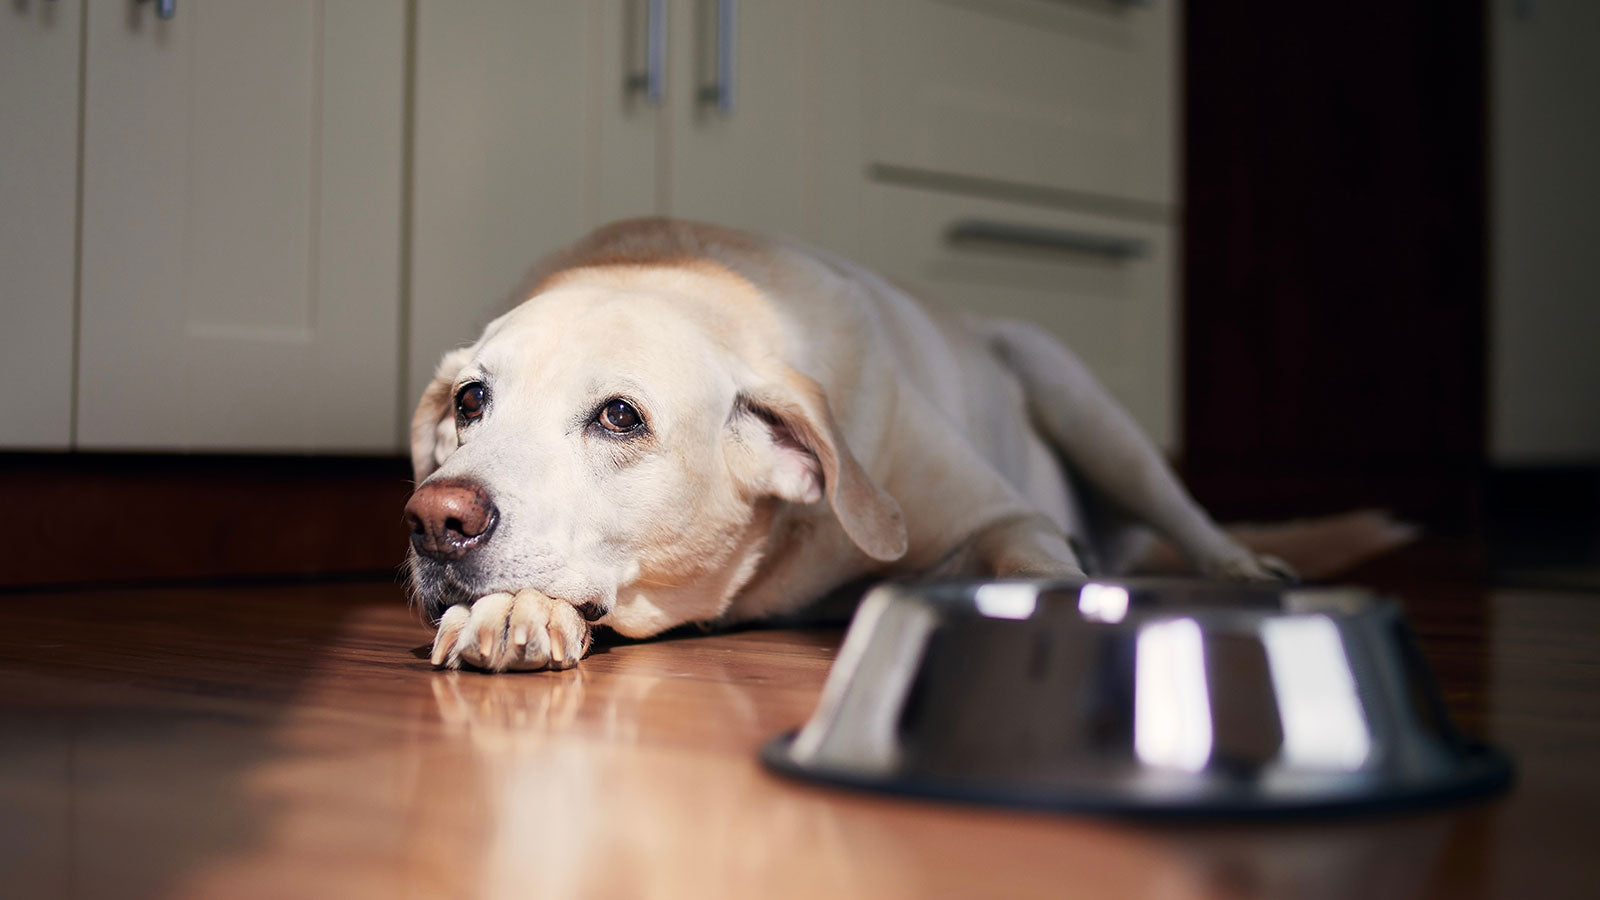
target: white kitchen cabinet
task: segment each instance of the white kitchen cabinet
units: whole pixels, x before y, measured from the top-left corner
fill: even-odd
[[[1174,215],[1174,4],[1013,0],[801,0],[781,4],[714,0],[604,0],[586,8],[495,2],[465,6],[422,0],[418,25],[415,198],[409,397],[419,396],[441,352],[475,337],[538,258],[604,221],[650,212],[801,236],[901,278],[935,301],[974,311],[1032,319],[1067,339],[1164,448],[1176,446]],[[658,25],[659,101],[629,87],[630,76],[648,71],[651,25]],[[1017,229],[1073,246],[1018,249]],[[955,234],[975,222],[989,239]],[[718,89],[731,85],[729,103],[719,104]]]
[[[394,447],[398,419],[405,5],[385,0],[262,2],[219,0],[178,4],[175,18],[158,20],[153,3],[93,0],[88,3],[85,48],[81,289],[77,445],[97,449],[389,451]]]
[[[816,129],[813,85],[820,65],[816,44],[818,2],[730,2],[715,0],[600,0],[587,4],[532,4],[510,0],[465,4],[421,0],[417,21],[414,201],[407,398],[418,397],[443,351],[474,339],[488,321],[511,305],[511,294],[537,259],[607,221],[638,215],[671,215],[772,232],[807,234],[811,229]],[[731,104],[719,104],[708,87],[731,88]]]
[[[1173,288],[1167,251],[1175,232],[1172,107],[1174,4],[1014,0],[595,0],[591,2],[328,0],[180,0],[170,21],[140,0],[16,0],[0,11],[5,139],[0,145],[1,261],[0,447],[248,451],[392,452],[403,447],[407,415],[441,353],[478,335],[539,258],[605,221],[641,214],[674,215],[811,239],[964,308],[1032,317],[1066,336],[1157,436],[1171,436]],[[1029,259],[949,233],[965,220],[1137,237],[1145,249],[1110,266],[1073,251]]]
[[[1176,2],[1170,0],[872,0],[861,5],[867,42],[865,85],[870,153],[873,164],[933,174],[1049,188],[1086,199],[1111,198],[1168,206],[1175,200]]]
[[[817,70],[828,62],[818,51],[818,28],[821,4],[814,2],[761,2],[757,0],[685,0],[673,7],[672,40],[687,51],[671,57],[671,155],[665,169],[668,185],[662,211],[676,216],[767,232],[799,235],[811,232],[811,200],[816,188],[813,162],[826,125],[817,121],[815,106]]]
[[[415,402],[443,351],[475,338],[486,322],[508,307],[512,292],[538,257],[583,233],[603,206],[609,216],[649,212],[654,208],[656,111],[638,104],[615,103],[603,128],[596,116],[602,81],[620,99],[624,83],[624,4],[608,1],[590,4],[485,0],[468,4],[435,0],[420,0],[417,21],[409,361],[406,397]],[[613,29],[616,40],[606,45],[597,39],[602,23]],[[602,153],[600,132],[609,138]]]
[[[74,356],[73,337],[81,0],[21,0],[0,5],[0,189],[0,449],[63,449],[70,445]]]
[[[1104,0],[826,0],[821,39],[829,63],[820,73],[818,102],[828,139],[819,144],[816,241],[886,273],[931,302],[974,313],[1031,320],[1061,338],[1091,369],[1161,448],[1178,449],[1178,292],[1175,257],[1181,239],[1176,194],[1174,1],[1123,4]]]
[[[1174,271],[1175,230],[1171,225],[903,186],[874,186],[864,193],[867,224],[860,255],[929,302],[964,311],[1033,322],[1061,339],[1094,373],[1159,447],[1172,452],[1177,445],[1177,348]]]
[[[1600,261],[1593,248],[1600,231],[1600,183],[1593,173],[1600,150],[1600,104],[1595,103],[1595,85],[1600,84],[1600,55],[1595,54],[1594,39],[1600,32],[1600,5],[1584,0],[1547,0],[1536,4],[1504,1],[1490,5],[1490,180],[1489,446],[1491,461],[1500,466],[1591,466],[1600,461],[1600,314],[1595,285],[1600,279]]]

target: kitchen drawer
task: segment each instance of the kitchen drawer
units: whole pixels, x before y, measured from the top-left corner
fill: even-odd
[[[1174,203],[1176,0],[873,0],[865,5],[864,61],[868,80],[868,152],[874,163],[920,171],[1035,185],[1087,195],[1166,205]]]
[[[898,186],[874,185],[866,195],[863,244],[851,255],[910,288],[928,302],[988,315],[1032,320],[1057,335],[1087,364],[1160,447],[1170,452],[1177,448],[1176,287],[1173,272],[1176,228],[1166,222],[1125,219]]]

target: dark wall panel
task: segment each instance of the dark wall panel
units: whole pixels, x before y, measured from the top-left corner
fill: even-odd
[[[6,499],[6,514],[0,518],[0,588],[234,578],[365,576],[397,573],[408,546],[403,510],[411,488],[409,463],[402,459],[93,454],[0,454],[0,495]]]

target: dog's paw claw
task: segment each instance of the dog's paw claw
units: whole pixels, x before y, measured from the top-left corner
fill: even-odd
[[[430,658],[431,664],[436,668],[459,668],[457,645],[464,632],[471,615],[471,607],[466,604],[456,604],[447,609],[439,621]]]
[[[1262,554],[1258,555],[1245,552],[1215,562],[1206,569],[1206,575],[1227,580],[1253,582],[1278,582],[1297,583],[1300,577],[1289,564],[1273,556]]]
[[[516,594],[502,593],[487,595],[474,603],[453,605],[441,619],[430,658],[434,667],[455,669],[467,666],[488,671],[562,669],[574,667],[589,647],[590,628],[572,605],[529,589]]]
[[[1301,579],[1298,572],[1287,562],[1275,556],[1264,554],[1256,555],[1257,562],[1273,579],[1291,584],[1299,583]]]

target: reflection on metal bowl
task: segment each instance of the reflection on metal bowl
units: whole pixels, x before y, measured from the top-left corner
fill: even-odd
[[[850,628],[815,713],[801,730],[772,740],[762,755],[770,768],[797,777],[913,795],[1118,815],[1232,817],[1389,809],[1465,798],[1500,789],[1511,779],[1507,758],[1456,733],[1396,604],[1361,589],[1243,585],[1181,580],[1118,580],[1081,583],[1025,581],[883,585],[867,595]]]

